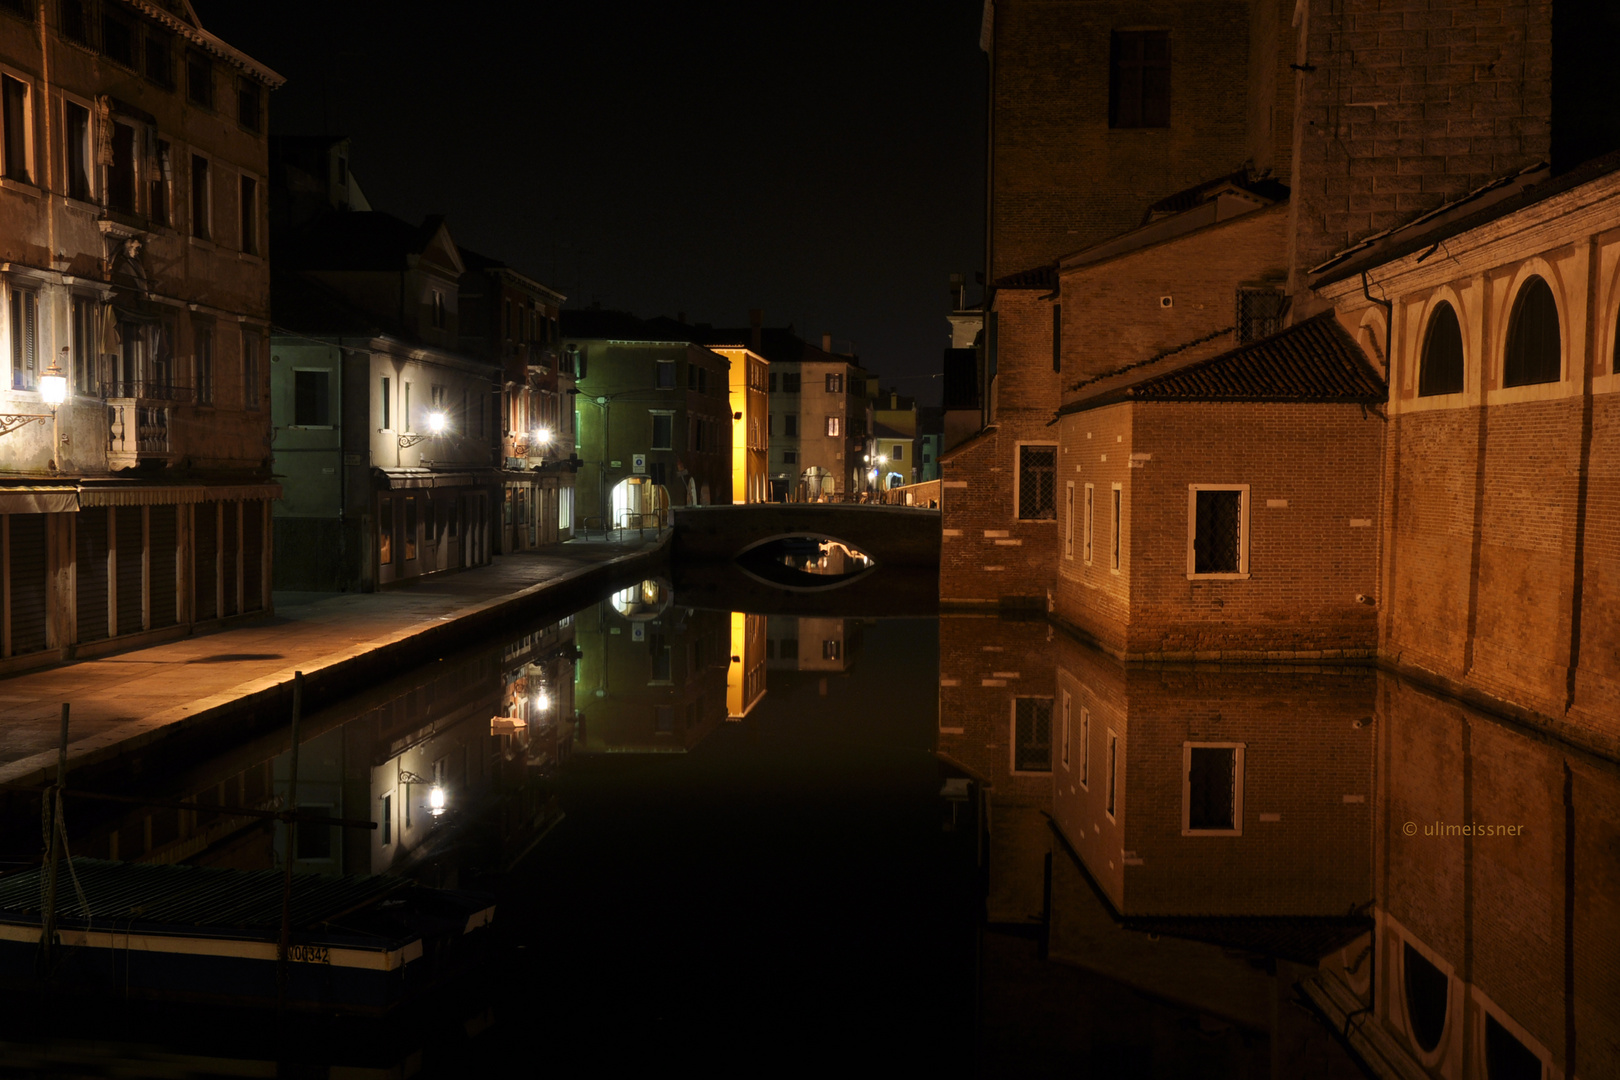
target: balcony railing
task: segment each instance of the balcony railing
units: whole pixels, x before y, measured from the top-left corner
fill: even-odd
[[[108,407],[109,430],[108,447],[109,465],[115,468],[133,466],[141,458],[163,457],[170,454],[170,409],[165,406],[144,405],[128,399],[110,403]]]
[[[193,387],[179,385],[172,382],[147,379],[118,379],[100,383],[100,396],[106,399],[179,402],[190,402],[196,400],[196,391]]]

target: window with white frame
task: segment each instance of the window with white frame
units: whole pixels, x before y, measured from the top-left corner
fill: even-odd
[[[1122,485],[1116,482],[1112,487],[1111,555],[1111,570],[1117,573],[1122,569],[1122,530],[1123,500]]]
[[[1018,447],[1017,517],[1022,520],[1056,520],[1056,444],[1025,444]]]
[[[0,167],[6,179],[32,184],[33,165],[32,89],[29,83],[8,74],[0,76]]]
[[[1064,539],[1064,558],[1072,561],[1074,554],[1075,515],[1075,489],[1073,481],[1068,481],[1065,486]]]
[[[1013,773],[1050,773],[1052,757],[1052,710],[1053,702],[1052,698],[1016,697],[1013,703],[1012,760],[1011,765]]]
[[[1071,722],[1071,694],[1065,689],[1061,694],[1061,720],[1060,724],[1061,740],[1061,761],[1066,770],[1070,764]]]
[[[38,340],[38,297],[35,292],[13,287],[10,292],[10,320],[9,325],[11,348],[12,387],[19,390],[32,390],[37,386],[39,345]]]
[[[1119,737],[1110,729],[1107,733],[1107,770],[1105,800],[1105,813],[1112,821],[1116,816],[1119,758]]]
[[[1094,483],[1085,483],[1084,490],[1082,544],[1083,560],[1086,565],[1091,565],[1093,561],[1094,543]]]
[[[1183,743],[1183,800],[1182,835],[1242,835],[1244,743]]]
[[[1249,487],[1245,485],[1207,485],[1189,484],[1187,568],[1187,577],[1241,578],[1248,575],[1248,550]]]
[[[1088,788],[1089,776],[1089,749],[1090,745],[1089,732],[1090,717],[1089,710],[1083,705],[1080,710],[1080,720],[1078,737],[1080,746],[1078,782],[1082,788]]]
[[[652,430],[650,448],[656,450],[668,450],[672,448],[673,420],[674,412],[655,412],[651,414]]]
[[[842,373],[828,373],[825,378],[825,388],[827,393],[842,393],[844,388],[844,379]]]

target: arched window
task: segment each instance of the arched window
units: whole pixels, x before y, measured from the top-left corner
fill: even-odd
[[[1415,1042],[1425,1052],[1433,1051],[1438,1045],[1444,1032],[1449,1002],[1449,978],[1419,952],[1408,942],[1404,947],[1403,961],[1405,998],[1410,1028]]]
[[[1561,343],[1557,306],[1550,288],[1542,277],[1532,276],[1523,285],[1514,303],[1509,322],[1502,383],[1506,387],[1555,382],[1561,378]]]
[[[1464,368],[1463,345],[1459,322],[1453,306],[1442,300],[1435,307],[1424,342],[1419,379],[1418,396],[1431,396],[1459,393],[1464,390]]]

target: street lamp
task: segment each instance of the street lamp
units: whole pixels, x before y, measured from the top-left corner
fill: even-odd
[[[41,397],[50,408],[52,421],[52,449],[49,467],[53,472],[59,470],[60,444],[58,408],[67,400],[67,379],[58,363],[54,362],[40,378],[39,384]],[[63,346],[60,351],[61,361],[66,362],[70,351],[68,346]]]
[[[427,415],[428,432],[402,434],[398,436],[398,445],[401,449],[413,446],[429,437],[438,437],[445,433],[447,426],[446,414],[441,411],[433,411]]]

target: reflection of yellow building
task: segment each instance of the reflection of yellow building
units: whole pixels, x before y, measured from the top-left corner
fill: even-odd
[[[732,503],[768,502],[769,403],[767,360],[749,348],[716,346],[712,350],[730,360],[729,384],[732,415]]]
[[[764,695],[766,689],[765,666],[766,616],[733,611],[730,617],[730,633],[731,649],[727,677],[727,706],[729,719],[742,719]]]

